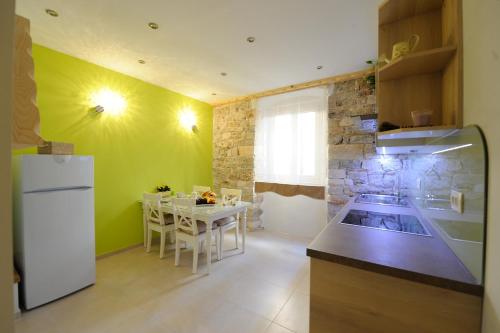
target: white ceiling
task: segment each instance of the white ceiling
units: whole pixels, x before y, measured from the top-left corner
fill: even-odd
[[[375,57],[377,46],[377,14],[378,0],[17,0],[17,13],[30,19],[33,42],[207,102],[214,102],[278,87],[345,73],[366,68],[365,60]],[[55,18],[44,13],[46,8],[55,9],[60,16]],[[152,21],[159,24],[160,30],[151,30],[146,24]],[[254,36],[256,40],[252,45],[246,42],[247,36]],[[144,59],[147,63],[141,66],[137,59]],[[226,72],[228,76],[222,77],[220,72]],[[323,70],[315,69],[322,64]]]

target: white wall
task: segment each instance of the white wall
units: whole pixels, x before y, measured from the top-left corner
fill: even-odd
[[[12,265],[13,261],[12,252],[12,230],[11,207],[11,175],[10,171],[11,167],[11,132],[10,126],[12,94],[12,44],[14,17],[14,0],[2,0],[0,3],[0,185],[0,295],[0,332],[5,333],[13,332],[13,307],[12,290],[13,280]]]
[[[489,179],[487,223],[486,266],[484,311],[483,318],[483,333],[500,333],[500,190],[500,0],[463,0],[464,32],[464,116],[465,124],[477,124],[483,129],[488,143],[489,153]]]
[[[325,200],[313,199],[302,195],[290,197],[282,196],[272,192],[265,192],[263,195],[263,202],[261,206],[263,213],[261,217],[265,229],[287,235],[312,239],[319,233],[326,224],[327,220],[327,204]]]

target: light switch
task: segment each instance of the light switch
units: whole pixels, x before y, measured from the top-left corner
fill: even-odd
[[[464,195],[463,193],[458,191],[452,190],[451,193],[450,198],[451,206],[452,210],[453,210],[461,214],[464,212]]]

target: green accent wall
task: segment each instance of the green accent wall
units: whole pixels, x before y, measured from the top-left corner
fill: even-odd
[[[143,241],[142,213],[139,202],[144,191],[152,191],[157,185],[167,184],[175,191],[191,192],[193,184],[212,185],[212,109],[210,105],[114,71],[110,70],[38,45],[34,45],[35,78],[38,91],[37,97],[41,120],[41,135],[45,140],[74,143],[75,154],[95,156],[95,210],[96,254],[100,255],[139,243]],[[117,92],[125,98],[126,108],[122,114],[115,116],[105,113],[97,114],[92,109],[91,95],[104,88]],[[179,117],[181,110],[190,109],[196,116],[198,132],[188,131],[180,126]],[[130,66],[137,66],[134,60]]]

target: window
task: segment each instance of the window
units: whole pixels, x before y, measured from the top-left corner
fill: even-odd
[[[328,88],[313,88],[259,99],[257,106],[256,125],[255,167],[256,181],[274,183],[306,185],[325,185],[326,178],[327,144],[327,104]]]

